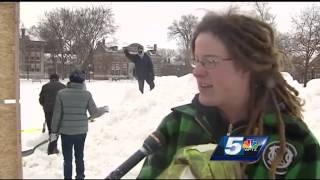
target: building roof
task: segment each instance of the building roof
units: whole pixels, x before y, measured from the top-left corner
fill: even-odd
[[[313,58],[309,65],[309,66],[313,67],[311,66],[320,66],[320,55],[318,55],[314,58]]]

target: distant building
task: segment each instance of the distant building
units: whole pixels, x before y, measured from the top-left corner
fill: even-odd
[[[70,56],[67,62],[65,62],[64,67],[63,69],[62,64],[60,58],[59,59],[58,55],[61,56],[60,54],[57,54],[53,57],[51,53],[45,52],[44,57],[44,78],[49,78],[49,75],[53,73],[55,73],[59,75],[61,79],[68,78],[70,73],[75,69],[75,67],[72,62],[73,62],[77,59],[76,55],[74,55]]]
[[[308,76],[309,81],[311,79],[320,78],[320,55],[319,55],[311,61],[309,66],[310,68]]]
[[[107,48],[104,43],[104,41],[97,43],[97,46],[93,53],[93,61],[92,59],[93,67],[93,78],[96,79],[109,79],[113,77],[111,76],[116,76],[116,74],[119,78],[122,74],[125,78],[127,74],[127,66],[128,62],[123,58],[118,58],[121,57],[121,52],[118,52],[118,47],[116,46],[111,47],[113,48]]]
[[[192,73],[193,68],[190,66],[185,65],[181,65],[171,64],[167,63],[162,66],[161,71],[162,76],[175,76],[180,77],[190,73]]]
[[[29,36],[26,36],[24,27],[21,30],[21,36],[19,39],[20,44],[19,48],[20,48],[19,62],[20,74],[20,78],[34,79],[38,79],[43,77],[44,75],[44,50],[45,42],[43,41],[36,41],[30,40]]]
[[[27,36],[24,28],[21,29],[20,46],[20,60],[19,64],[20,72],[20,78],[35,79],[41,79],[48,78],[50,74],[55,73],[59,74],[62,79],[67,78],[75,67],[73,63],[77,58],[76,55],[69,55],[68,61],[63,66],[59,57],[59,52],[52,56],[50,47],[46,42],[31,40],[29,36]],[[134,64],[126,58],[122,47],[121,49],[117,46],[106,47],[104,40],[98,42],[91,59],[86,70],[87,78],[96,79],[128,79],[133,78],[132,73],[134,66]],[[183,66],[169,65],[164,63],[166,62],[164,57],[160,56],[157,51],[157,46],[155,43],[153,47],[149,46],[145,48],[145,52],[149,55],[153,63],[153,65],[155,76],[176,75],[181,76],[191,71]]]
[[[98,42],[96,49],[94,50],[93,61],[93,68],[94,66],[93,74],[94,74],[93,78],[96,79],[128,79],[133,77],[130,75],[130,71],[131,61],[126,58],[124,54],[123,49],[119,50],[118,46],[106,47],[103,40],[102,42]],[[157,52],[156,45],[154,45],[154,48],[145,52],[151,57],[154,67],[154,71],[156,76],[160,76],[161,74],[161,62],[163,58],[155,53]]]
[[[155,76],[162,76],[162,72],[161,70],[163,67],[163,63],[165,62],[165,58],[159,55],[157,50],[157,46],[158,45],[154,44],[153,49],[150,49],[145,52],[150,56],[150,57],[153,63],[154,72]]]
[[[299,83],[303,83],[304,75],[304,69],[305,65],[304,62],[303,57],[292,57],[289,63],[288,62],[284,64],[285,66],[285,67],[284,71],[288,72],[292,75],[293,79],[297,80]],[[309,68],[307,74],[307,81],[312,80],[310,79],[320,78],[320,55],[319,55],[312,59],[311,58],[311,62],[309,64]]]

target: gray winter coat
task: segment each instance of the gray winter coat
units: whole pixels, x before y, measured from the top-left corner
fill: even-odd
[[[73,83],[73,82],[68,85],[68,88],[59,91],[56,98],[53,115],[51,128],[53,133],[65,134],[69,135],[82,134],[86,133],[88,130],[88,123],[87,110],[91,116],[99,112],[99,110],[94,101],[90,92],[84,89],[84,85],[79,83]]]

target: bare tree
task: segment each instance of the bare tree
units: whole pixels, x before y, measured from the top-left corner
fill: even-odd
[[[226,8],[226,13],[228,14],[239,13],[241,10],[241,5],[239,4],[233,4],[235,3],[231,4]]]
[[[284,33],[278,32],[277,35],[276,41],[278,48],[287,54],[291,55],[293,52],[293,35],[288,33]]]
[[[64,64],[71,58],[71,54],[72,40],[74,36],[70,29],[70,25],[72,24],[72,18],[73,16],[71,11],[65,8],[59,8],[49,12],[45,12],[44,18],[40,22],[37,26],[32,27],[31,31],[33,35],[35,35],[46,42],[46,47],[50,50],[51,56],[52,61],[54,65],[54,71],[57,72],[56,65],[56,57],[58,57],[62,65],[61,67],[62,77],[63,78],[65,77],[64,70]]]
[[[292,75],[293,74],[294,74],[296,70],[295,65],[296,67],[296,63],[295,59],[296,59],[293,54],[293,50],[292,48],[293,44],[292,39],[293,39],[291,34],[278,32],[276,36],[276,42],[278,49],[282,52],[284,57],[283,60],[284,60],[283,63],[284,68],[283,71],[288,72]]]
[[[53,57],[58,57],[62,65],[62,79],[64,76],[64,65],[66,62],[70,62],[75,66],[80,67],[85,70],[91,62],[93,57],[93,51],[98,41],[104,38],[107,38],[116,31],[116,27],[114,24],[114,17],[111,9],[102,7],[93,7],[91,8],[83,8],[74,10],[70,10],[65,8],[56,9],[45,13],[45,18],[41,20],[39,24],[32,30],[36,35],[47,43],[47,47],[51,50],[51,55],[52,59],[56,59]],[[75,54],[77,58],[72,58]]]
[[[73,51],[77,54],[77,64],[81,66],[84,70],[91,63],[93,56],[93,51],[98,41],[104,38],[106,39],[115,32],[116,28],[114,21],[114,15],[111,8],[99,7],[93,7],[89,8],[85,8],[79,9],[75,11],[75,19],[72,30],[75,35],[75,39],[73,47]]]
[[[320,28],[320,7],[315,5],[310,6],[312,7],[308,7],[302,10],[298,17],[292,17],[293,27],[293,39],[294,37],[293,46],[293,53],[298,57],[302,58],[304,68],[303,73],[303,82],[305,88],[307,81],[307,77],[309,70],[309,64],[311,59],[319,52],[320,42],[320,38],[319,34]]]
[[[163,58],[167,61],[164,63],[171,63],[171,61],[176,55],[177,57],[177,53],[174,49],[170,49],[160,48],[158,50],[158,54],[163,57],[165,57]]]
[[[255,17],[260,20],[267,23],[273,27],[275,30],[276,28],[276,23],[275,21],[276,15],[275,15],[270,12],[271,8],[269,6],[268,2],[254,2],[253,6],[255,13]]]
[[[169,32],[168,33],[168,38],[171,39],[177,39],[180,47],[184,53],[183,53],[186,65],[190,65],[190,63],[189,59],[191,58],[191,54],[190,47],[192,39],[193,31],[198,22],[198,18],[191,14],[187,14],[189,15],[182,15],[180,20],[179,21],[175,20],[173,21],[172,25],[168,27]]]

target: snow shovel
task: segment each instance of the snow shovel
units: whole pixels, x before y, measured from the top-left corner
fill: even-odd
[[[44,140],[31,149],[23,151],[22,152],[22,157],[28,156],[34,153],[35,150],[42,145],[48,142],[48,139]]]

